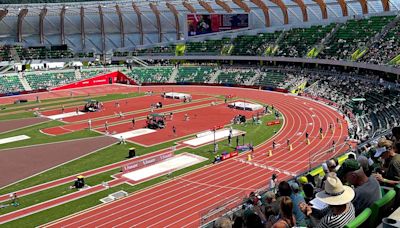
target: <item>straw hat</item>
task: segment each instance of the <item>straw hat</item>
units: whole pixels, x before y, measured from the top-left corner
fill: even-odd
[[[348,203],[352,201],[355,195],[354,191],[351,187],[345,186],[344,186],[340,180],[336,175],[337,174],[332,172],[327,175],[327,178],[325,182],[325,187],[324,191],[317,193],[316,197],[323,202],[329,205],[343,205]]]

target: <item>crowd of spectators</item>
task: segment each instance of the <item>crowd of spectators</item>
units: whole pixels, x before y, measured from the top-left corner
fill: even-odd
[[[340,165],[337,159],[333,158],[322,164],[324,172],[321,176],[302,176],[290,181],[279,181],[276,192],[273,186],[264,194],[251,193],[242,207],[231,215],[222,217],[215,221],[214,227],[241,227],[272,227],[276,228],[297,227],[319,227],[336,228],[343,227],[366,209],[371,207],[375,202],[382,198],[385,193],[382,188],[392,188],[400,183],[400,127],[394,127],[391,134],[379,138],[377,142],[366,146],[348,155],[347,159]],[[387,215],[397,208],[395,204],[383,213]],[[378,224],[368,224],[374,227]]]

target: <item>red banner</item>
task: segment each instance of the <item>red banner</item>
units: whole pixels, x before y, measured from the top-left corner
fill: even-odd
[[[222,162],[223,161],[233,157],[238,156],[239,152],[238,154],[238,151],[235,151],[225,154],[224,153],[221,157]]]
[[[116,83],[125,83],[136,84],[133,80],[127,77],[127,76],[120,72],[116,71],[117,72],[114,72],[98,76],[73,83],[54,88],[54,89],[51,90],[57,90],[70,89],[84,87],[92,86],[109,84]]]
[[[271,126],[275,125],[280,124],[280,120],[276,120],[272,121],[266,123],[267,126]]]
[[[122,167],[121,168],[124,173],[126,172],[130,172],[141,168],[146,166],[151,165],[166,159],[173,157],[173,152],[169,152],[165,153],[148,158],[138,161],[136,161]]]

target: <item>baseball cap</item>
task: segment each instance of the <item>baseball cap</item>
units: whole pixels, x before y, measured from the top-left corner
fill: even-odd
[[[378,149],[377,147],[374,157],[379,157],[388,150],[387,149],[386,147],[379,147]]]
[[[298,190],[300,189],[298,184],[296,182],[292,182],[291,184],[290,182],[290,185],[293,191]]]
[[[298,182],[301,184],[305,184],[308,183],[308,180],[306,176],[302,176],[298,178]]]
[[[337,173],[337,175],[339,178],[343,178],[344,177],[346,173],[355,171],[360,169],[361,166],[360,165],[358,161],[353,159],[348,159],[344,161]]]

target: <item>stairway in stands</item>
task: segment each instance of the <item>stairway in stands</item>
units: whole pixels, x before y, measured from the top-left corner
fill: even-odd
[[[18,75],[18,77],[20,81],[23,86],[25,91],[31,91],[32,89],[31,87],[23,75],[25,73],[19,72]]]

